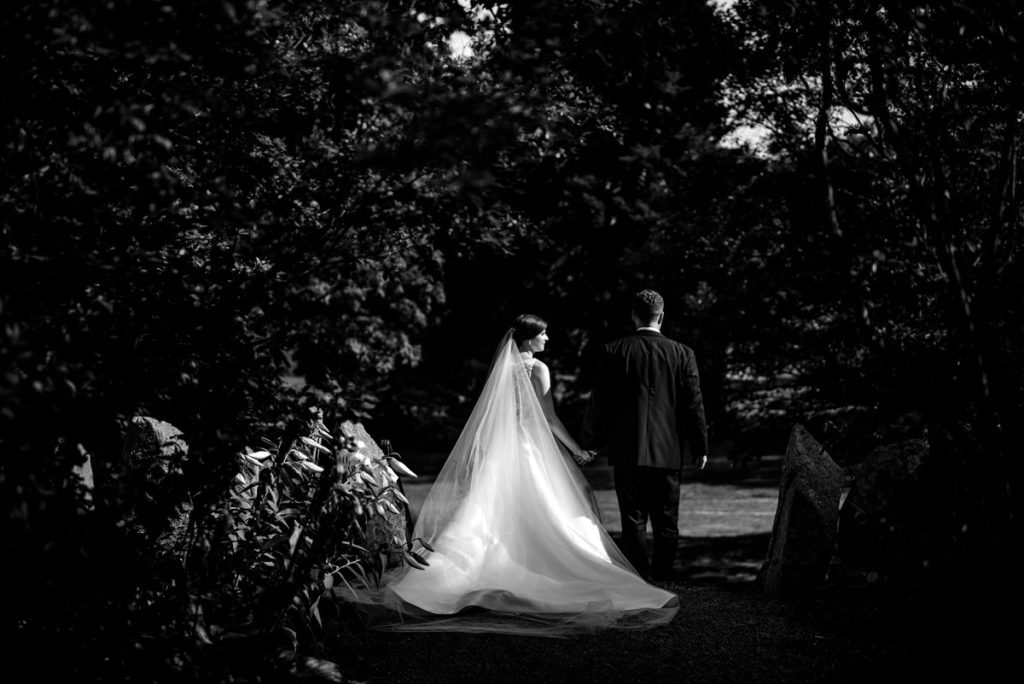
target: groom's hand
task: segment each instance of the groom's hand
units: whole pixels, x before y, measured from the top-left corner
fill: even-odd
[[[698,468],[698,470],[702,470],[705,469],[708,459],[708,458],[707,454],[704,454],[701,458]]]
[[[592,462],[596,456],[596,451],[592,450],[582,449],[572,455],[574,460],[579,466],[587,465]]]

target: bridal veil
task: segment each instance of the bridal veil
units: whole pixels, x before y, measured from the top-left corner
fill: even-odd
[[[546,419],[510,330],[500,342],[479,400],[426,499],[416,521],[413,537],[425,539],[431,547],[426,570],[404,566],[385,573],[379,587],[356,589],[353,603],[367,626],[378,629],[525,633],[554,636],[603,628],[648,628],[668,623],[679,609],[677,596],[642,581],[602,527],[589,486],[576,465],[560,451]]]

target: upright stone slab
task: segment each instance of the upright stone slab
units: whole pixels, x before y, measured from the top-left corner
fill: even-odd
[[[188,445],[185,441],[182,431],[170,423],[147,416],[134,416],[130,422],[125,439],[125,450],[121,471],[147,471],[150,477],[159,479],[181,467],[188,453]]]
[[[81,455],[84,459],[82,463],[72,466],[72,471],[79,479],[84,490],[82,495],[86,501],[91,500],[95,486],[95,479],[92,464],[92,457],[79,443],[78,448]]]
[[[366,526],[367,548],[377,548],[382,545],[389,546],[395,541],[401,544],[407,543],[408,537],[408,525],[409,521],[407,505],[395,496],[390,493],[384,497],[398,509],[397,514],[386,509],[383,521],[380,517],[374,516],[369,519]],[[365,455],[371,458],[380,458],[384,456],[383,451],[368,433],[362,424],[349,421],[345,421],[342,425],[342,430],[344,434],[364,443],[365,447],[361,449]],[[401,558],[401,553],[393,554],[392,561],[396,562]],[[396,486],[401,487],[401,480]]]
[[[180,481],[188,456],[189,448],[182,431],[170,423],[148,416],[134,416],[128,425],[124,438],[124,450],[119,468],[118,485],[126,519],[145,528],[148,533],[158,535],[158,543],[167,550],[185,542],[191,504],[182,499],[172,517],[168,518],[168,512],[162,508],[166,497],[165,490]]]
[[[834,554],[843,471],[803,426],[798,424],[792,431],[783,465],[778,503],[768,553],[761,569],[761,577],[766,595],[773,599],[794,598],[816,587],[825,577]]]

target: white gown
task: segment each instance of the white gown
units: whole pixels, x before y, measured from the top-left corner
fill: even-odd
[[[669,623],[679,608],[677,595],[650,585],[638,576],[601,525],[589,487],[575,463],[560,451],[530,382],[529,371],[508,333],[499,347],[484,389],[464,430],[429,493],[415,525],[413,538],[424,538],[435,551],[427,555],[427,569],[404,567],[386,573],[379,588],[358,590],[354,604],[368,626],[379,629],[504,632],[555,635],[606,628],[649,628]]]

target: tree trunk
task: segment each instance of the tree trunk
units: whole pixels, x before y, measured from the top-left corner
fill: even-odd
[[[815,123],[815,151],[818,167],[824,212],[828,228],[840,246],[843,254],[853,253],[847,246],[847,241],[839,217],[830,165],[831,161],[828,150],[829,128],[829,117],[835,100],[835,82],[832,74],[834,46],[833,20],[835,9],[830,0],[822,5],[822,34],[819,73],[821,81],[821,95]],[[856,287],[853,294],[854,316],[864,335],[866,343],[877,351],[883,343],[875,333],[872,323],[870,306],[862,287]]]

